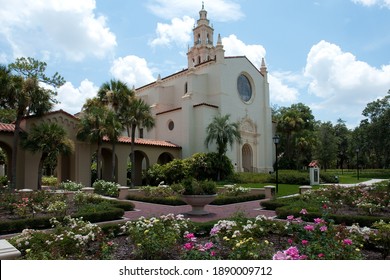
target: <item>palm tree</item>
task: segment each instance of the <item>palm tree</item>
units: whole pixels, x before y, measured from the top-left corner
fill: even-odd
[[[109,139],[112,145],[112,162],[111,179],[114,183],[116,181],[115,174],[116,165],[115,156],[115,152],[116,144],[118,141],[118,139],[123,130],[123,126],[120,122],[116,114],[112,111],[108,111],[107,114],[106,118],[103,125],[103,130],[105,134]]]
[[[103,83],[98,92],[98,97],[99,101],[109,109],[110,113],[108,113],[105,123],[106,136],[109,138],[112,144],[112,180],[115,181],[115,147],[119,137],[124,127],[125,120],[124,119],[124,113],[126,109],[131,103],[134,97],[134,92],[128,88],[128,86],[123,81],[111,79],[110,82]]]
[[[134,156],[135,148],[135,136],[136,128],[139,127],[145,128],[148,130],[152,128],[155,124],[155,122],[151,112],[150,106],[141,99],[134,99],[132,103],[126,109],[123,114],[125,122],[124,123],[126,126],[131,128],[131,164],[132,162],[131,171],[131,186],[134,187],[135,175],[135,154]]]
[[[16,161],[19,142],[19,136],[21,132],[20,124],[23,118],[27,116],[34,115],[39,116],[51,110],[55,101],[54,97],[56,93],[55,89],[63,85],[66,81],[57,72],[51,77],[46,76],[45,72],[47,64],[31,58],[17,58],[15,63],[11,63],[8,67],[1,66],[0,71],[0,109],[15,110],[15,127],[12,151],[11,184],[12,189],[16,187],[17,167]],[[41,86],[42,83],[51,86],[52,90]]]
[[[32,128],[29,134],[25,135],[22,139],[21,143],[23,148],[32,151],[33,153],[38,152],[42,153],[39,163],[38,174],[38,189],[40,190],[42,186],[42,180],[43,166],[45,161],[49,156],[68,155],[73,151],[73,144],[70,139],[67,138],[67,134],[64,128],[55,123],[46,123],[44,122],[37,125]]]
[[[103,138],[106,134],[105,127],[104,123],[106,119],[108,111],[106,107],[102,105],[100,101],[96,97],[91,99],[87,99],[86,103],[83,106],[83,114],[80,120],[79,127],[77,133],[77,138],[82,141],[87,141],[91,143],[96,143],[97,145],[96,156],[97,154],[97,178],[100,179],[101,178],[100,171],[100,152],[101,146],[103,142]]]
[[[207,136],[205,140],[205,144],[208,149],[210,143],[216,142],[217,148],[217,152],[218,156],[221,160],[226,154],[228,145],[232,146],[235,141],[241,142],[241,136],[239,130],[239,123],[235,122],[233,123],[229,121],[230,117],[229,114],[222,116],[219,114],[213,117],[213,121],[206,127]],[[220,180],[220,170],[218,173],[218,180]]]

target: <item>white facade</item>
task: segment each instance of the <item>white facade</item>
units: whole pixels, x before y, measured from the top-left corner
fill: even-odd
[[[206,11],[202,7],[197,25],[193,30],[194,38],[194,44],[188,51],[188,68],[182,71],[161,79],[160,77],[155,82],[136,89],[136,95],[152,106],[152,112],[155,117],[156,125],[150,132],[143,131],[145,138],[166,140],[181,146],[183,158],[190,157],[193,153],[216,151],[216,146],[211,146],[207,150],[204,143],[206,136],[206,128],[215,114],[225,115],[229,113],[231,122],[239,122],[242,142],[234,144],[232,149],[228,149],[227,155],[231,160],[237,171],[244,171],[267,172],[272,170],[273,158],[272,126],[271,111],[269,103],[269,85],[267,79],[267,69],[263,60],[261,68],[257,69],[245,56],[233,57],[225,57],[221,40],[219,34],[217,44],[213,45],[213,29],[209,24]],[[240,87],[237,86],[240,78]]]

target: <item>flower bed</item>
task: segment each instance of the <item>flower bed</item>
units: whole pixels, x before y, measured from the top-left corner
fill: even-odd
[[[310,214],[305,217],[311,220],[325,211],[330,219],[331,217],[336,223],[350,225],[358,223],[362,226],[370,226],[377,221],[382,220],[390,222],[390,182],[386,181],[374,185],[370,187],[362,185],[361,186],[348,188],[337,185],[321,188],[318,190],[306,192],[298,197],[272,200],[268,201],[262,201],[261,206],[271,210],[276,210],[278,217],[284,219],[289,215],[299,215],[300,209],[304,208],[309,210]]]
[[[61,220],[64,216],[69,215],[73,217],[81,217],[92,222],[95,222],[120,219],[123,215],[125,211],[130,211],[134,209],[134,205],[130,202],[121,202],[113,200],[106,200],[97,195],[90,194],[86,194],[79,192],[60,192],[36,191],[23,194],[16,192],[7,192],[0,194],[0,233],[18,232],[26,228],[46,228],[50,227],[50,220],[53,216]]]
[[[373,259],[388,258],[390,245],[390,223],[378,223],[374,229],[362,228],[356,226],[349,228],[335,224],[324,217],[317,218],[309,223],[303,221],[301,217],[290,216],[287,223],[273,220],[260,216],[254,219],[248,219],[239,215],[233,218],[216,222],[208,233],[201,235],[199,231],[200,227],[179,215],[168,214],[159,217],[143,218],[109,228],[103,229],[82,220],[66,217],[62,223],[52,218],[53,231],[24,230],[23,233],[10,239],[10,243],[22,252],[21,259],[189,259],[221,259],[225,260],[254,259],[285,259],[289,260],[324,259]],[[303,209],[300,216],[308,215],[307,211]]]

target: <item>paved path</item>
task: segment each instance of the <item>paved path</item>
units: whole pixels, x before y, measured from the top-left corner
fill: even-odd
[[[365,185],[369,186],[375,183],[376,183],[387,180],[388,179],[372,179],[367,181],[351,184],[335,184],[338,185],[348,187],[352,187],[361,185]],[[327,185],[329,185],[328,183]]]
[[[187,205],[179,206],[171,206],[148,203],[136,201],[132,201],[135,205],[135,211],[126,211],[124,217],[128,219],[133,220],[137,219],[142,216],[147,217],[157,216],[164,215],[171,213],[176,215],[179,214],[184,214],[186,218],[190,218],[192,221],[201,222],[211,221],[228,218],[238,212],[242,212],[248,217],[255,217],[259,215],[263,215],[268,217],[272,217],[276,216],[275,211],[266,210],[262,210],[259,204],[260,200],[255,200],[257,201],[252,201],[232,204],[220,206],[211,205],[207,205],[205,208],[206,211],[210,212],[210,214],[203,216],[196,216],[186,215],[185,213],[191,211],[191,206]]]

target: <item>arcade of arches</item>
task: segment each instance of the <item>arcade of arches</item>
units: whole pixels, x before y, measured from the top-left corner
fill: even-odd
[[[61,110],[49,113],[39,118],[30,117],[23,120],[21,126],[23,130],[28,132],[33,125],[40,122],[55,122],[63,126],[67,132],[68,137],[74,142],[74,152],[69,156],[60,156],[57,161],[56,173],[59,182],[69,180],[81,183],[86,186],[91,186],[91,164],[93,156],[97,148],[96,144],[78,141],[76,137],[78,121],[76,117]],[[136,177],[134,185],[142,185],[142,170],[146,169],[153,164],[158,163],[164,164],[176,158],[181,158],[181,147],[166,141],[162,141],[137,138],[135,144],[135,163]],[[19,148],[17,156],[17,173],[16,188],[25,188],[36,189],[38,178],[38,166],[40,154],[34,154]],[[128,165],[130,161],[131,149],[131,139],[127,137],[120,137],[116,146],[115,159],[115,176],[116,180],[119,184],[124,186],[128,185]],[[0,123],[0,147],[6,155],[6,166],[11,167],[12,151],[12,146],[14,126],[11,124],[4,124]],[[112,164],[112,144],[105,140],[100,150],[101,168],[101,179],[107,180],[111,180]],[[7,168],[6,175],[11,178],[11,168]]]

